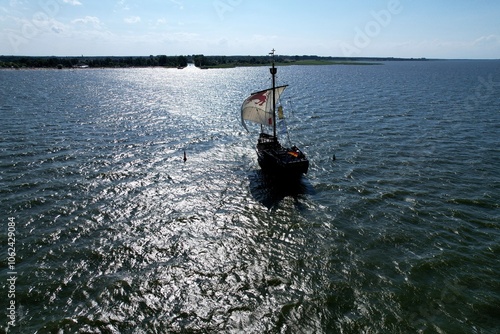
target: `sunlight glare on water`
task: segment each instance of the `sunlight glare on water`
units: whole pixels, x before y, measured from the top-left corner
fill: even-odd
[[[14,217],[17,223],[17,295],[19,326],[26,332],[249,332],[312,333],[406,332],[485,333],[496,330],[500,304],[498,207],[500,202],[499,157],[500,91],[494,87],[477,96],[478,77],[500,79],[497,62],[391,62],[376,66],[291,66],[278,69],[279,84],[290,84],[284,95],[292,141],[304,150],[311,162],[310,172],[297,184],[278,184],[261,175],[254,148],[258,128],[246,133],[239,123],[239,107],[248,94],[270,85],[267,68],[242,68],[218,70],[178,69],[105,69],[49,71],[32,70],[0,71],[1,86],[0,205],[5,217]],[[2,278],[8,273],[5,261],[1,265]]]

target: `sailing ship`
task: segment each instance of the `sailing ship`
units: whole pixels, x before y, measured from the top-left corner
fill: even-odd
[[[275,67],[274,54],[274,48],[270,54],[272,58],[272,67],[269,69],[272,76],[272,87],[264,90],[252,93],[249,97],[245,99],[241,107],[241,118],[243,127],[248,131],[245,121],[250,121],[261,125],[261,130],[256,147],[258,162],[263,172],[277,176],[284,177],[299,177],[303,174],[307,173],[309,165],[309,161],[303,152],[297,146],[285,147],[279,142],[277,134],[277,112],[278,114],[278,119],[284,122],[283,110],[281,105],[277,107],[281,95],[288,85],[284,85],[276,87],[276,80],[277,68]]]

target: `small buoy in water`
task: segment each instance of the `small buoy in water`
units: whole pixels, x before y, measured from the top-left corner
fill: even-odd
[[[336,159],[336,155],[334,154],[332,158],[333,161],[337,160]]]
[[[185,163],[187,159],[186,153],[184,150],[184,155],[183,159],[184,163]]]

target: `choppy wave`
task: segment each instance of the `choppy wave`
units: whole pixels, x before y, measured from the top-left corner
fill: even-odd
[[[371,66],[281,67],[279,80],[290,85],[288,92],[294,109],[289,119],[291,136],[311,158],[311,171],[300,183],[278,184],[259,173],[253,148],[254,134],[243,133],[238,120],[239,105],[247,93],[267,84],[267,69],[187,70],[137,69],[62,71],[0,71],[2,82],[0,106],[3,122],[0,131],[0,206],[5,217],[16,218],[17,272],[16,299],[19,328],[24,332],[113,333],[171,332],[326,333],[393,332],[494,333],[500,312],[499,221],[499,90],[488,90],[494,96],[474,96],[480,76],[499,76],[497,62],[408,62]],[[5,260],[1,262],[2,278],[8,272]],[[470,95],[477,97],[471,111]],[[0,235],[6,241],[5,229]]]

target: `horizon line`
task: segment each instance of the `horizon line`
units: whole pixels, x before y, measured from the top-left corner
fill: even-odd
[[[247,55],[241,54],[225,55],[215,54],[211,55],[199,54],[180,54],[170,55],[166,54],[150,55],[11,55],[1,54],[0,57],[18,57],[41,58],[87,58],[124,57],[122,58],[131,57],[149,57],[153,56],[182,57],[202,56],[209,57],[268,57],[268,55]],[[283,54],[276,56],[283,57],[307,57],[328,58],[351,59],[383,59],[406,60],[500,60],[500,58],[439,58],[417,57],[406,57],[384,56],[364,56],[356,57],[334,56],[323,56],[311,54],[297,55]]]

